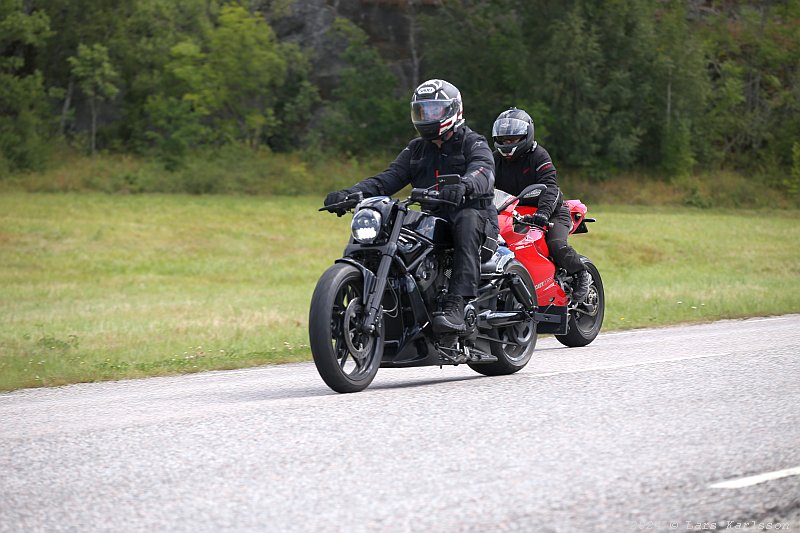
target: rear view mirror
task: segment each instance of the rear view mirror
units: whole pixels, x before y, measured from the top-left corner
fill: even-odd
[[[437,176],[437,182],[440,187],[447,185],[453,185],[461,183],[461,176],[457,174],[445,174]]]
[[[525,188],[518,197],[521,198],[532,198],[537,197],[548,188],[543,184],[534,184],[536,185],[531,185]]]
[[[535,184],[527,187],[517,196],[512,196],[505,200],[501,205],[497,207],[497,212],[499,213],[506,209],[510,205],[519,199],[536,197],[546,190],[546,185],[542,184]]]

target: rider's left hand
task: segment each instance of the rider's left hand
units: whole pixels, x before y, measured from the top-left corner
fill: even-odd
[[[327,206],[340,203],[344,201],[351,192],[351,189],[344,189],[342,190],[336,191],[329,193],[326,197],[324,201],[324,205]]]
[[[456,205],[460,205],[466,193],[466,187],[462,182],[457,184],[451,184],[443,186],[439,192],[439,199],[451,202]]]

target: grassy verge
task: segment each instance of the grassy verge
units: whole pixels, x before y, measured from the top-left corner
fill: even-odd
[[[120,194],[186,193],[191,194],[278,195],[285,196],[319,194],[350,186],[355,181],[384,170],[396,153],[376,154],[360,158],[316,154],[312,152],[276,153],[237,146],[201,150],[188,156],[182,164],[169,171],[155,158],[127,154],[101,153],[92,158],[65,145],[59,145],[46,168],[36,172],[4,176],[0,172],[0,193],[23,192],[98,192]],[[615,173],[601,181],[586,176],[586,172],[560,168],[559,184],[568,196],[578,195],[591,204],[669,205],[705,208],[716,206],[743,208],[800,207],[800,195],[787,193],[780,176],[755,176],[723,171],[669,179],[652,172]]]
[[[349,219],[316,212],[320,197],[268,197],[4,193],[0,201],[0,390],[305,360],[310,357],[307,336],[307,307],[318,276],[340,255],[346,241]],[[596,262],[604,277],[608,301],[605,330],[609,330],[800,311],[800,211],[716,211],[685,208],[623,207],[603,205],[589,207],[598,221],[587,234],[572,237],[573,246]]]

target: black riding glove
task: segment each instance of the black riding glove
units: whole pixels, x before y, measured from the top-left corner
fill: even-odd
[[[460,205],[463,200],[466,193],[466,186],[463,183],[446,185],[439,190],[439,199],[451,202],[457,206]]]
[[[532,215],[526,217],[527,221],[537,226],[542,227],[547,227],[549,222],[549,217],[538,211]]]
[[[336,191],[329,193],[326,197],[324,201],[324,206],[327,206],[343,202],[352,191],[349,189],[345,189]]]

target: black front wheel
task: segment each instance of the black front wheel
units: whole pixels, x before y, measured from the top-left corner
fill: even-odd
[[[556,339],[565,346],[572,347],[581,347],[590,344],[598,335],[604,319],[605,301],[603,284],[598,270],[590,260],[583,258],[583,262],[592,279],[586,299],[569,311],[568,330],[565,335],[555,335]]]
[[[365,315],[362,274],[356,267],[338,262],[328,269],[319,280],[312,297],[309,318],[309,334],[311,350],[316,367],[324,382],[334,391],[342,393],[358,392],[364,389],[371,383],[379,368],[383,350],[384,340],[379,320],[374,335],[361,332],[361,325]]]

